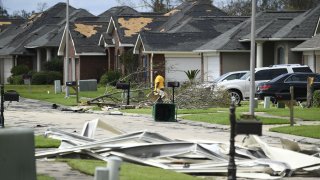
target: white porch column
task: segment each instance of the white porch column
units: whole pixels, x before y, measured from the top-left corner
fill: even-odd
[[[46,50],[46,60],[47,62],[51,61],[51,50],[52,49],[48,48]]]
[[[37,72],[40,72],[41,70],[41,51],[38,47],[37,49],[37,67],[36,65]]]
[[[257,58],[256,56],[257,63],[256,67],[263,67],[263,42],[257,42]]]
[[[75,81],[76,79],[76,75],[75,70],[76,72],[75,58],[72,58],[71,61],[72,73],[71,71],[72,77],[72,81]]]
[[[150,77],[151,87],[153,87],[153,58],[154,54],[152,53],[151,52],[150,65]]]

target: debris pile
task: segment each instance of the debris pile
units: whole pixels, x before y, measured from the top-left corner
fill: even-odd
[[[98,159],[106,161],[109,156],[116,156],[130,162],[140,164],[171,170],[182,173],[216,175],[226,175],[228,170],[229,154],[229,143],[205,141],[198,142],[194,141],[186,141],[171,139],[160,134],[147,131],[141,131],[129,133],[124,133],[97,119],[86,123],[80,135],[75,134],[52,128],[46,131],[46,136],[63,141],[61,145],[58,149],[37,152],[35,157],[39,158],[74,153],[84,153]],[[251,136],[245,140],[245,147],[236,146],[236,153],[237,177],[261,179],[277,179],[286,176],[293,176],[298,175],[302,176],[311,175],[319,176],[320,172],[320,158],[315,155],[309,155],[282,148],[272,147],[268,145],[256,136]],[[97,127],[100,127],[116,135],[110,138],[98,140],[94,138],[94,134]],[[291,142],[284,141],[287,147],[292,147]],[[319,156],[319,147],[316,152]]]

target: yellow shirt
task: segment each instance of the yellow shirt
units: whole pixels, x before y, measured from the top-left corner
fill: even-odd
[[[157,91],[155,90],[164,88],[164,78],[160,75],[158,75],[155,79],[155,83],[154,81],[155,85],[155,89],[153,90]],[[158,83],[158,87],[157,85]]]

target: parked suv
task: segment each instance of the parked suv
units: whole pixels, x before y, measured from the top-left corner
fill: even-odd
[[[255,71],[255,82],[256,88],[259,83],[266,82],[282,74],[288,73],[299,72],[312,72],[312,71],[309,67],[305,65],[295,64],[284,64],[282,65],[275,65],[268,67],[256,68]],[[222,88],[228,91],[232,99],[235,103],[239,105],[240,104],[242,100],[248,99],[250,95],[250,72],[246,74],[241,78],[237,80],[233,80],[221,82],[217,84],[216,88]]]
[[[307,83],[308,77],[312,77],[314,78],[313,82],[313,90],[320,90],[320,74],[312,73],[304,73],[298,72],[300,73],[289,73],[281,75],[267,82],[261,83],[259,84],[257,89],[256,96],[260,99],[264,99],[265,96],[270,96],[273,101],[277,101],[277,95],[280,94],[284,94],[282,93],[289,94],[290,92],[290,86],[293,86],[294,90],[294,99],[299,101],[303,101],[306,100],[307,90]]]

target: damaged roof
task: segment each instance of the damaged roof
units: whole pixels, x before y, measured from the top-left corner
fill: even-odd
[[[0,18],[0,32],[4,31],[7,28],[11,26],[17,26],[25,22],[25,20],[21,18]]]
[[[209,39],[211,39],[219,35],[221,33],[215,32],[214,31],[210,33],[202,33],[188,32],[172,33],[150,32],[144,32],[140,34],[140,36],[144,46],[144,51],[191,51],[205,43]]]
[[[212,4],[211,0],[200,0],[196,1],[190,2],[185,2],[183,3],[164,15],[168,17],[168,21],[161,26],[159,27],[158,31],[165,32],[169,31],[182,24],[187,20],[191,18],[201,17],[206,16],[227,16],[227,13],[226,13],[220,9],[212,5]]]
[[[143,42],[144,50],[147,51],[192,51],[202,45],[208,42],[208,40],[212,39],[227,31],[237,25],[243,22],[247,17],[203,17],[201,18],[195,18],[191,19],[185,24],[174,30],[173,33],[153,32],[144,32],[140,34],[141,39],[139,39]]]
[[[130,7],[126,6],[115,6],[117,7],[113,7],[104,12],[97,16],[99,17],[104,20],[105,20],[109,21],[112,16],[116,16],[117,14],[117,16],[126,15],[139,15],[140,13],[134,9]]]
[[[45,47],[58,47],[59,45],[65,24],[65,11],[66,3],[58,3],[52,7],[42,13],[35,14],[32,16],[24,23],[15,29],[12,29],[5,33],[10,37],[6,41],[7,44],[0,50],[0,54],[5,55],[12,54],[10,55],[28,54],[31,52],[26,48]],[[73,22],[77,17],[90,16],[94,16],[87,11],[82,9],[76,9],[70,6],[69,10],[70,14],[70,22]]]
[[[108,22],[103,21],[98,17],[92,17],[88,18],[80,18],[70,25],[70,31],[74,44],[76,53],[80,54],[83,53],[105,53],[104,48],[100,46],[99,47],[99,42],[101,34],[106,31]]]
[[[166,22],[167,18],[168,17],[155,15],[149,15],[141,16],[143,15],[139,15],[137,16],[119,16],[113,17],[113,22],[117,31],[119,37],[122,44],[134,44],[139,33],[139,32],[144,31],[151,31],[157,28],[161,25]],[[111,36],[110,32],[110,28],[109,33]]]
[[[229,30],[195,50],[200,52],[207,51],[216,51],[214,50],[223,51],[241,51],[245,50],[245,51],[250,49],[250,44],[243,41],[250,41],[251,23],[251,19],[247,19],[246,21]],[[292,21],[298,21],[299,17],[305,15],[303,11],[268,11],[257,14],[256,19],[256,29],[257,39],[261,39],[267,40],[279,33],[284,29],[291,26]],[[289,36],[284,35],[280,37],[285,38]],[[300,37],[306,37],[302,33]],[[287,32],[288,35],[292,32]],[[280,38],[278,35],[277,38]],[[291,29],[292,31],[295,29]]]

